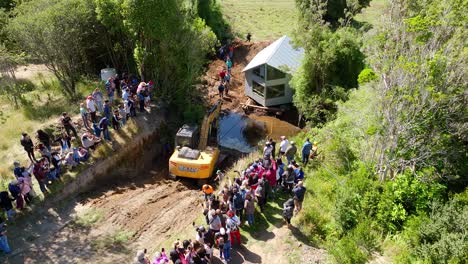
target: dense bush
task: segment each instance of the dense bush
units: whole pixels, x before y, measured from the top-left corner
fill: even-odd
[[[404,236],[413,248],[413,256],[424,260],[431,263],[462,263],[466,262],[468,254],[468,240],[467,236],[468,228],[468,204],[457,197],[455,197],[445,204],[439,201],[435,201],[431,206],[431,211],[428,215],[422,214],[411,219],[405,227]]]
[[[386,183],[378,205],[378,211],[376,217],[379,222],[381,227],[388,231],[392,232],[399,231],[409,216],[421,212],[426,212],[429,208],[430,202],[442,198],[445,190],[444,186],[437,183],[426,183],[415,177],[409,173],[405,173],[405,174],[397,176],[395,180]]]

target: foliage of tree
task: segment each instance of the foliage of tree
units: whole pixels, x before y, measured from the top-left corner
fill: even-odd
[[[465,104],[468,101],[466,71],[467,66],[465,20],[466,1],[452,0],[436,1],[415,0],[411,1],[394,1],[385,25],[373,39],[368,53],[372,54],[370,61],[373,67],[381,76],[380,96],[382,124],[383,124],[381,141],[376,145],[377,151],[380,155],[378,162],[380,178],[384,179],[409,169],[415,172],[423,170],[432,172],[427,180],[440,180],[452,182],[466,186],[468,182],[468,158],[466,150],[468,143],[467,109]]]
[[[318,14],[320,18],[329,23],[335,27],[342,25],[346,25],[350,23],[354,16],[359,12],[365,7],[368,6],[371,0],[295,0],[302,17],[308,20],[311,16],[315,16]]]
[[[11,21],[8,26],[11,37],[15,39],[27,53],[41,60],[54,74],[62,85],[64,94],[70,97],[74,97],[76,85],[81,76],[87,69],[87,50],[92,48],[92,43],[88,42],[96,36],[95,27],[96,23],[94,11],[94,7],[90,1],[84,0],[38,0],[25,2],[18,6],[15,10],[15,16]]]
[[[135,50],[134,54],[142,79],[146,80],[153,79],[157,80],[162,97],[169,103],[175,103],[179,106],[186,105],[180,109],[190,109],[190,105],[199,105],[198,102],[191,101],[196,91],[193,86],[202,71],[202,66],[205,62],[207,53],[212,52],[217,41],[216,36],[206,25],[204,21],[199,18],[190,18],[189,11],[184,9],[181,0],[159,0],[157,5],[150,1],[136,0],[124,0],[122,7],[125,26],[134,38],[135,44]]]
[[[300,224],[313,240],[325,239],[333,258],[338,262],[358,263],[367,261],[371,251],[382,250],[373,246],[375,241],[384,239],[397,249],[398,255],[395,260],[403,263],[465,263],[468,245],[466,235],[468,226],[466,221],[467,189],[467,121],[466,38],[466,1],[453,0],[433,1],[419,0],[401,1],[391,1],[380,27],[374,28],[364,40],[366,56],[370,68],[361,72],[359,79],[360,88],[349,90],[347,102],[337,102],[336,118],[319,129],[313,129],[314,140],[319,142],[321,160],[315,164],[316,168],[312,177],[306,178],[306,185],[313,189],[312,195],[306,196],[304,215],[298,216]]]
[[[124,70],[128,73],[136,71],[133,54],[134,48],[134,41],[124,23],[124,18],[122,12],[122,8],[123,0],[94,0],[96,5],[96,12],[97,18],[104,30],[100,30],[101,41],[104,47],[111,66],[117,69]]]
[[[25,63],[24,57],[22,54],[20,55],[10,52],[3,44],[0,44],[0,95],[3,95],[10,99],[14,104],[17,109],[20,104],[22,97],[25,92],[29,92],[33,88],[29,85],[23,84],[18,82],[15,73],[17,67]]]
[[[228,23],[224,19],[223,14],[219,5],[216,0],[195,0],[196,6],[197,15],[204,20],[207,25],[211,28],[216,35],[219,40],[224,40],[232,37],[230,27]]]
[[[325,23],[321,19],[319,15],[314,17],[309,17],[307,21],[302,20],[302,26],[296,33],[295,39],[297,44],[305,49],[305,55],[300,68],[293,76],[291,84],[295,90],[294,101],[300,112],[313,122],[314,125],[320,125],[332,118],[336,110],[336,101],[347,99],[347,92],[350,88],[357,87],[357,78],[359,74],[364,67],[364,56],[360,50],[361,44],[359,33],[354,29],[350,27],[343,27],[334,31]]]

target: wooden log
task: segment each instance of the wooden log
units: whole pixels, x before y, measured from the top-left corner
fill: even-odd
[[[253,105],[251,104],[241,103],[242,106],[255,108],[260,109],[261,109],[269,111],[283,112],[283,110],[279,108],[266,107],[262,106]]]

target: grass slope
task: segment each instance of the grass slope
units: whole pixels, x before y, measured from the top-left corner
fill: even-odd
[[[244,39],[249,31],[252,35],[252,40],[254,41],[273,40],[284,35],[290,35],[295,27],[297,15],[294,0],[225,0],[218,2],[221,4],[224,16],[228,22],[232,27],[235,34]]]

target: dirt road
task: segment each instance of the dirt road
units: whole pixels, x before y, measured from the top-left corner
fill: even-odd
[[[75,201],[64,201],[62,206],[54,208],[38,210],[28,216],[27,221],[18,221],[18,225],[10,226],[9,231],[10,245],[15,249],[14,254],[5,261],[8,263],[83,263],[87,262],[96,263],[129,263],[137,250],[141,248],[147,248],[150,252],[154,249],[159,249],[173,234],[177,234],[189,227],[201,212],[199,192],[188,185],[163,179],[164,172],[159,172],[155,170],[149,172],[147,176],[134,181],[112,186],[111,184],[88,194],[86,198],[79,199]]]

